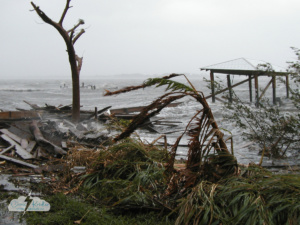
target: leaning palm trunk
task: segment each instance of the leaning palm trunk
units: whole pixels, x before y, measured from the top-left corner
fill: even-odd
[[[223,138],[223,134],[220,130],[215,120],[212,112],[202,92],[198,92],[190,82],[191,87],[169,79],[179,76],[184,74],[172,74],[161,78],[157,78],[149,79],[141,85],[128,87],[114,92],[108,92],[104,95],[113,95],[127,92],[154,85],[157,87],[167,85],[166,91],[170,91],[160,97],[144,108],[139,114],[134,117],[128,127],[113,140],[116,142],[129,136],[141,125],[152,117],[157,114],[165,107],[172,102],[188,96],[193,98],[202,106],[191,119],[183,132],[177,139],[170,152],[171,156],[169,161],[166,166],[166,170],[170,179],[170,183],[166,193],[168,195],[179,191],[181,192],[187,188],[195,185],[203,178],[211,180],[217,180],[226,175],[235,173],[237,165],[235,158],[231,155]],[[186,169],[178,173],[174,168],[175,159],[178,146],[182,138],[186,134],[190,137],[188,153],[188,158],[186,164]]]

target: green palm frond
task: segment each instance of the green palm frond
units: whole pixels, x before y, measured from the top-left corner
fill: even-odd
[[[189,192],[186,196],[181,199],[176,211],[178,216],[176,224],[268,224],[287,224],[298,225],[300,220],[300,180],[298,174],[279,175],[275,175],[258,168],[249,168],[253,175],[246,178],[239,176],[235,176],[220,180],[217,184],[206,181],[202,181]]]
[[[168,86],[166,87],[166,91],[170,91],[168,90],[175,91],[193,92],[195,91],[190,87],[182,83],[175,81],[167,79],[161,78],[150,78],[144,82],[144,85],[147,86],[151,86],[156,85],[156,87],[164,86]]]

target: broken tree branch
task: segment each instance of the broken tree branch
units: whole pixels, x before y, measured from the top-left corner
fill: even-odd
[[[83,59],[83,57],[79,57],[78,55],[75,55],[77,63],[77,67],[78,73],[80,73],[82,65]]]
[[[77,25],[76,25],[71,29],[67,31],[68,33],[73,32],[79,27],[79,26],[84,24],[84,20],[80,19]]]
[[[83,29],[81,29],[81,30],[74,38],[72,42],[74,46],[75,43],[80,37],[84,32],[85,34],[85,30]]]
[[[71,0],[67,0],[66,3],[66,5],[63,12],[59,22],[60,25],[62,26],[63,21],[66,15],[69,8],[71,8],[69,5]]]
[[[32,2],[31,3],[31,4],[36,12],[44,22],[49,24],[53,26],[54,26],[57,24],[49,18],[41,9]]]

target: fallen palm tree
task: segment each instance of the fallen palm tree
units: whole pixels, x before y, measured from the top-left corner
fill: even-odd
[[[163,78],[150,79],[139,86],[126,88],[116,92],[108,92],[107,95],[122,93],[140,88],[145,88],[153,85],[158,86],[167,85],[168,92],[153,102],[132,119],[131,123],[113,140],[114,144],[98,152],[98,156],[91,171],[83,176],[84,187],[88,189],[91,197],[102,204],[120,210],[141,210],[165,212],[177,224],[298,224],[300,212],[300,186],[299,177],[294,175],[274,175],[256,166],[251,166],[238,173],[237,162],[235,158],[229,151],[222,134],[202,93],[195,90],[194,86],[190,87],[169,79],[180,75],[173,74]],[[152,117],[173,101],[180,99],[187,96],[192,97],[200,106],[172,147],[170,153],[151,145],[144,144],[140,141],[128,137],[146,120]],[[188,146],[188,153],[185,168],[177,169],[175,157],[179,143],[184,135],[188,135],[190,139]]]
[[[217,179],[221,178],[226,174],[232,174],[236,171],[237,165],[236,161],[230,153],[223,138],[223,134],[220,130],[215,120],[212,112],[202,92],[197,91],[189,81],[190,86],[171,80],[172,78],[186,75],[180,74],[172,74],[161,78],[157,78],[149,79],[139,86],[132,86],[113,92],[108,92],[104,95],[114,95],[152,86],[160,87],[161,86],[167,86],[166,90],[168,92],[154,101],[148,106],[143,109],[139,114],[134,117],[128,127],[119,135],[113,140],[116,142],[127,137],[137,129],[142,124],[158,113],[169,104],[185,97],[191,97],[201,105],[186,127],[184,131],[177,139],[171,150],[171,157],[167,165],[167,171],[172,172],[174,169],[174,165],[177,148],[183,136],[186,134],[190,136],[188,155],[188,159],[186,163],[186,170],[190,171],[195,176],[199,178],[204,176],[208,177],[213,176]]]
[[[200,104],[199,108],[191,119],[182,133],[177,139],[170,152],[170,156],[164,167],[164,172],[167,185],[164,190],[160,195],[160,202],[164,207],[169,209],[173,208],[176,201],[180,196],[184,196],[189,190],[203,180],[215,182],[227,176],[236,174],[237,170],[237,162],[233,155],[229,152],[222,133],[219,128],[211,110],[202,92],[197,91],[187,78],[190,86],[171,80],[172,78],[186,75],[180,74],[173,74],[160,78],[149,79],[139,86],[132,86],[113,92],[107,92],[106,95],[114,95],[152,86],[160,87],[161,86],[166,86],[166,93],[141,110],[141,112],[133,118],[131,122],[123,132],[113,139],[115,143],[123,139],[128,137],[142,124],[158,113],[170,104],[177,100],[187,97],[192,98]],[[181,140],[184,135],[188,135],[190,138],[188,146],[188,154],[185,168],[180,170],[174,169],[176,153]]]

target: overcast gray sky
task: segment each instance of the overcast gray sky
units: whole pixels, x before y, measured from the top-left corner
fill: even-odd
[[[110,75],[139,73],[147,75],[158,75],[168,73],[175,73],[200,74],[200,67],[242,57],[266,61],[281,66],[286,66],[286,61],[295,60],[293,52],[290,47],[300,47],[300,0],[294,0],[125,0],[72,0],[70,4],[74,7],[69,10],[64,23],[65,28],[70,28],[77,23],[78,19],[84,19],[86,32],[77,42],[75,46],[77,54],[84,57],[81,78]],[[70,70],[64,41],[55,29],[48,24],[44,24],[35,12],[31,11],[32,7],[29,0],[0,0],[1,4],[0,13],[0,74],[1,78],[46,78],[51,77],[70,78]],[[53,20],[58,21],[65,5],[65,0],[35,0],[34,3],[39,6]]]

